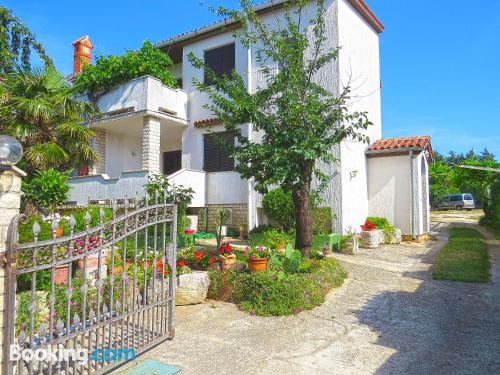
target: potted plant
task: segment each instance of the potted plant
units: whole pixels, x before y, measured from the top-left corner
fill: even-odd
[[[232,249],[230,244],[228,243],[223,243],[219,248],[219,258],[221,259],[222,265],[222,269],[224,270],[228,270],[232,268],[233,268],[236,263],[236,255],[232,253]]]
[[[266,270],[267,266],[270,256],[270,252],[266,248],[262,246],[256,247],[247,247],[245,250],[245,254],[248,258],[248,268],[251,273],[260,272]]]
[[[361,227],[362,231],[360,235],[361,242],[361,246],[367,248],[378,248],[380,244],[380,236],[379,232],[376,228],[375,224],[368,218]]]
[[[222,208],[223,209],[218,209],[215,214],[214,222],[216,229],[216,235],[217,247],[218,249],[221,245],[227,233],[227,228],[226,224],[229,219],[230,213],[228,209]]]
[[[287,234],[281,230],[276,228],[270,228],[264,232],[264,240],[267,245],[271,248],[277,250],[275,251],[284,252],[286,246],[289,241],[289,238]]]

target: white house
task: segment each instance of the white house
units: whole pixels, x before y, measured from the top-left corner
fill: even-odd
[[[191,209],[192,213],[200,215],[200,230],[208,220],[208,228],[213,229],[212,215],[217,208],[223,206],[231,210],[233,227],[245,222],[250,228],[266,222],[260,195],[254,191],[252,181],[243,180],[234,170],[234,162],[218,149],[211,138],[206,136],[206,126],[225,137],[223,125],[203,107],[208,98],[193,87],[193,77],[203,81],[203,72],[191,66],[187,58],[191,52],[203,59],[217,72],[228,72],[234,69],[243,77],[250,92],[255,91],[263,81],[257,67],[255,48],[246,49],[232,35],[238,24],[229,22],[220,22],[158,42],[156,46],[170,55],[174,62],[171,70],[183,89],[173,89],[165,86],[157,79],[147,76],[135,79],[111,89],[99,97],[97,103],[104,116],[91,124],[97,131],[94,147],[102,159],[90,175],[71,178],[71,201],[81,204],[91,200],[117,199],[144,195],[143,185],[151,173],[165,172],[173,183],[192,187],[196,193]],[[382,137],[380,87],[379,36],[384,27],[363,0],[329,0],[325,2],[327,26],[330,37],[328,41],[331,47],[342,46],[340,56],[315,78],[330,90],[340,90],[349,83],[353,90],[353,99],[350,105],[352,111],[367,111],[372,124],[367,133],[373,143]],[[378,164],[365,154],[369,145],[349,140],[343,142],[332,150],[339,162],[320,166],[332,178],[324,193],[325,202],[335,213],[333,228],[336,232],[345,232],[358,229],[370,212],[372,206],[369,185],[372,174],[371,168],[379,168]],[[283,3],[287,0],[274,0],[258,6],[258,13],[267,24],[274,25],[283,14]],[[75,58],[90,59],[91,44],[86,37],[75,41]],[[307,17],[315,16],[315,2],[311,2],[305,12]],[[250,138],[256,137],[250,125],[243,125]]]

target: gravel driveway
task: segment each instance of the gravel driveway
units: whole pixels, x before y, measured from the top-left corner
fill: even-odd
[[[339,255],[338,258],[349,272],[349,278],[342,287],[333,291],[322,306],[294,317],[268,318],[253,317],[236,309],[233,305],[210,301],[205,304],[178,308],[176,338],[159,346],[144,356],[181,366],[183,374],[462,374],[500,374],[500,249],[497,242],[489,241],[492,259],[494,263],[492,284],[469,284],[431,280],[430,268],[437,252],[446,240],[448,226],[453,225],[474,225],[475,221],[462,218],[434,217],[433,227],[437,240],[424,244],[405,244],[366,251],[356,256]]]

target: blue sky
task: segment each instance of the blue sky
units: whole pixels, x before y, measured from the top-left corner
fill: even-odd
[[[381,45],[383,136],[387,137],[411,135],[432,135],[435,149],[445,153],[452,150],[465,152],[472,148],[478,151],[486,147],[500,157],[500,52],[500,0],[482,0],[475,2],[464,0],[366,0],[387,29],[381,36]],[[237,0],[187,0],[181,1],[161,0],[107,0],[78,2],[63,0],[2,0],[1,4],[12,9],[35,33],[62,72],[70,73],[72,69],[72,41],[88,33],[95,46],[94,52],[105,55],[121,53],[126,49],[138,48],[146,38],[155,42],[213,21],[216,17],[208,12],[208,5],[235,6]]]

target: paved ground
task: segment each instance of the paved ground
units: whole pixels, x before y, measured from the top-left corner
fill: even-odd
[[[500,245],[489,237],[493,263],[493,282],[488,284],[469,284],[431,280],[430,268],[437,252],[446,240],[449,225],[475,225],[475,219],[467,219],[461,212],[457,217],[435,216],[433,226],[437,240],[426,244],[405,244],[366,251],[357,256],[338,255],[351,276],[343,286],[332,292],[322,306],[294,317],[272,318],[253,317],[236,309],[233,305],[215,302],[202,305],[178,308],[176,338],[159,346],[145,355],[183,368],[183,374],[454,374],[500,374]]]

